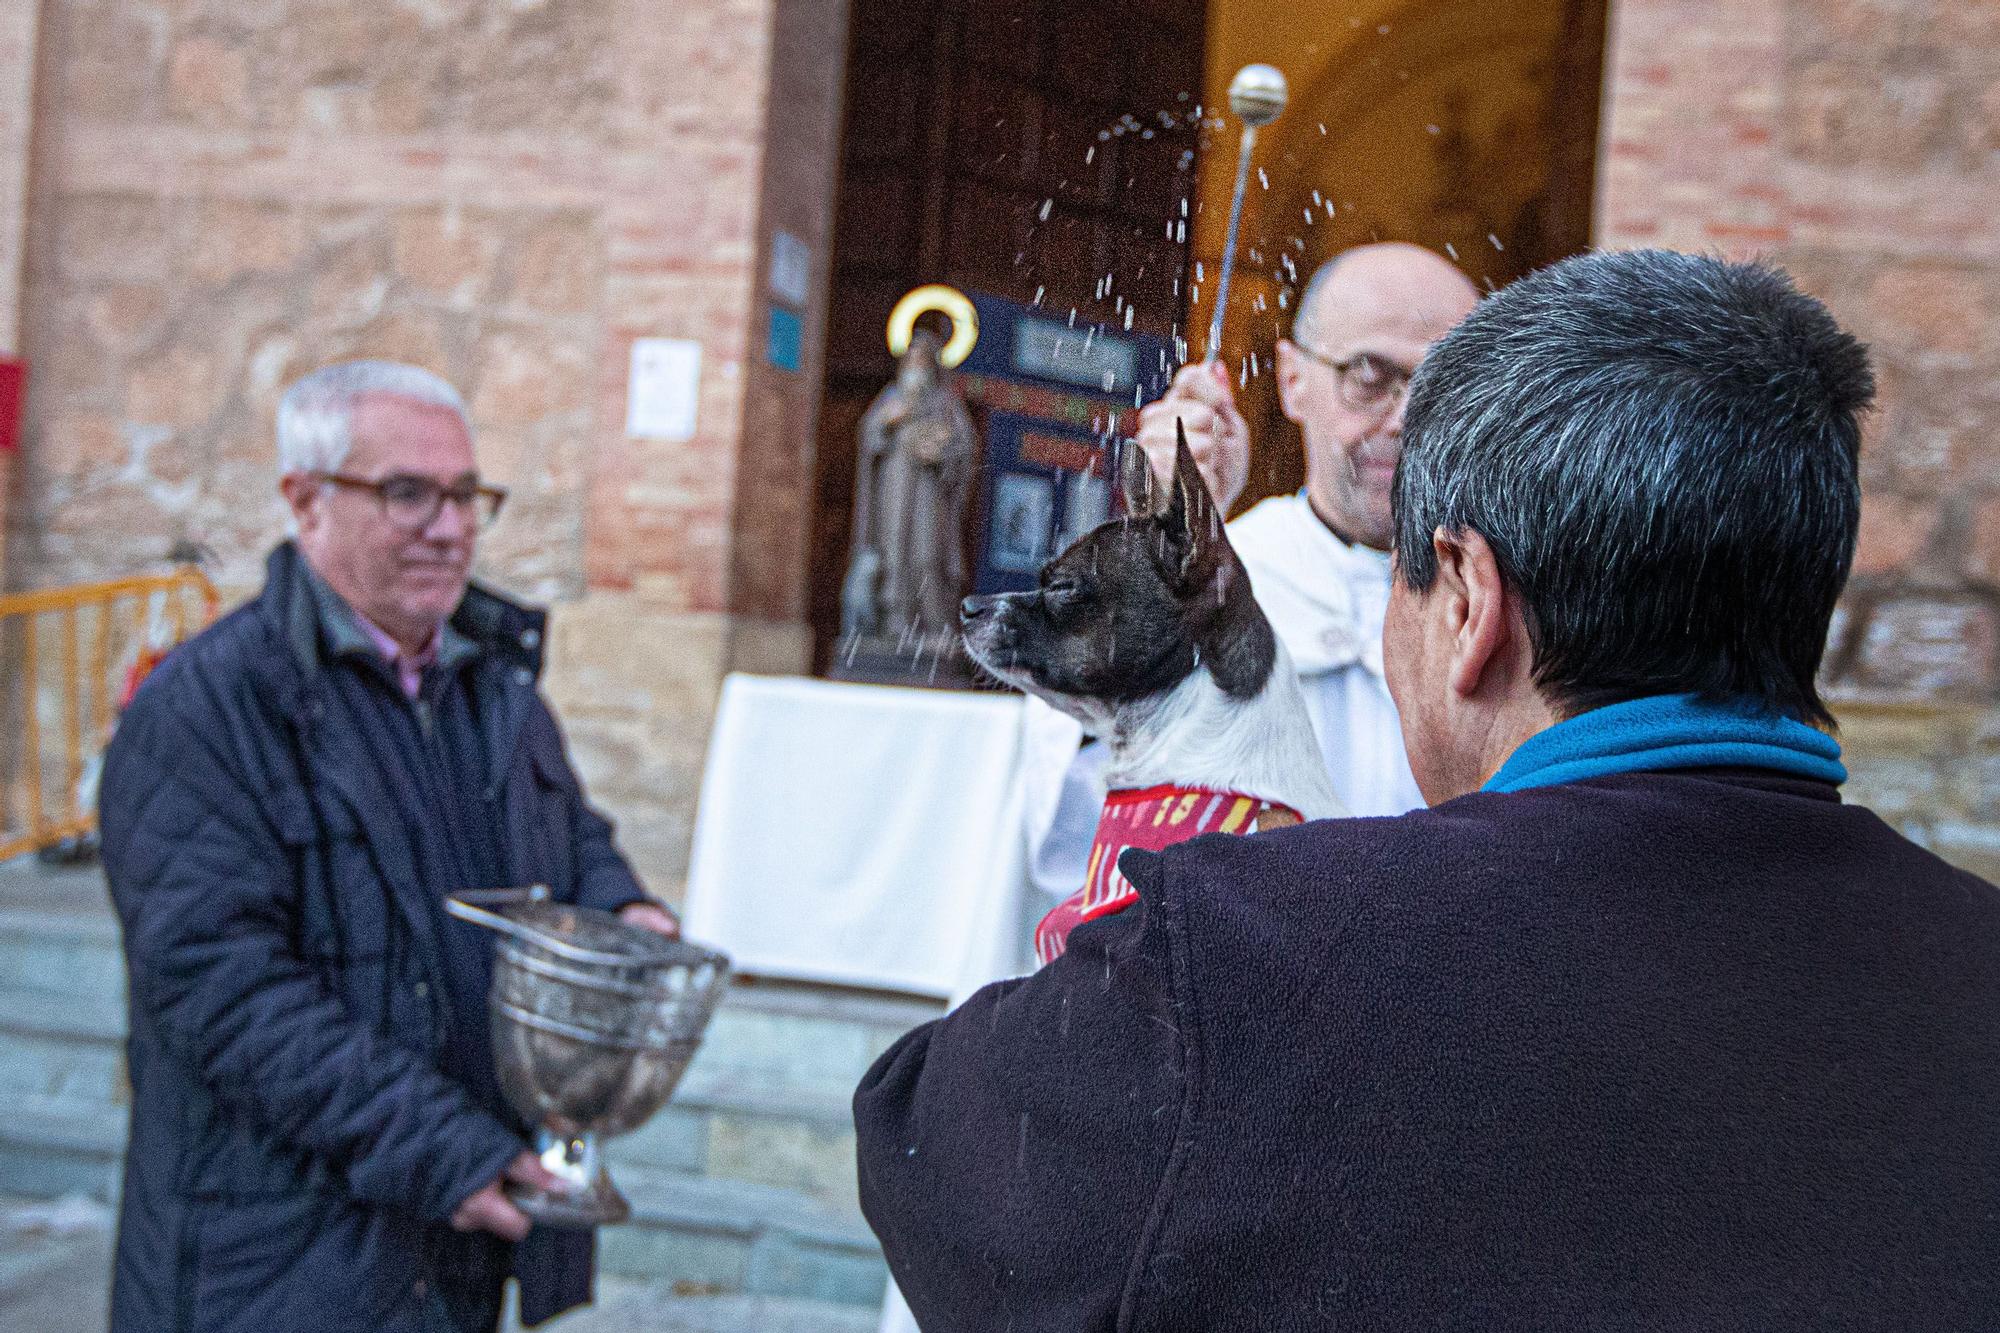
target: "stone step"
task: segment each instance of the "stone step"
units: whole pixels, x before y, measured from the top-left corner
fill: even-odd
[[[873,1060],[909,1028],[936,1016],[943,1006],[922,999],[743,978],[732,987],[672,1102],[646,1126],[609,1144],[618,1171],[675,1173],[789,1190],[823,1204],[851,1208],[855,1196],[854,1145],[849,1105],[854,1087]],[[20,861],[0,868],[0,1096],[123,1130],[129,1093],[122,1066],[125,1015],[119,935],[98,875],[84,870],[23,872]],[[53,1112],[29,1116],[0,1141],[0,1190],[41,1194],[35,1180],[49,1180],[105,1198],[116,1142],[77,1155],[50,1125]]]
[[[888,1275],[877,1242],[854,1206],[838,1207],[796,1191],[737,1180],[707,1179],[626,1165],[614,1169],[614,1179],[634,1207],[631,1222],[599,1232],[599,1263],[607,1272],[652,1283],[666,1283],[682,1295],[733,1294],[790,1298],[863,1306],[879,1305]]]
[[[114,1223],[109,1209],[70,1198],[58,1202],[0,1197],[0,1328],[45,1333],[103,1333],[107,1318],[107,1291]],[[770,1295],[688,1295],[666,1282],[644,1282],[612,1274],[599,1274],[595,1302],[540,1327],[548,1333],[875,1333],[879,1316],[875,1307]],[[502,1326],[509,1333],[523,1333],[511,1307]]]
[[[599,1279],[596,1303],[541,1326],[542,1333],[876,1333],[880,1314],[874,1307],[765,1296],[689,1296],[677,1294],[673,1287],[609,1277]],[[507,1333],[517,1333],[518,1323],[506,1323]]]
[[[841,997],[813,997],[810,1006],[789,995],[773,998],[769,985],[738,985],[727,995],[677,1093],[678,1100],[735,1107],[762,1114],[844,1121],[852,1089],[876,1058],[910,1027],[936,1016],[940,1007],[897,1001],[892,1021],[881,1018],[882,1003],[863,998],[858,1017],[843,1012]],[[0,969],[0,1033],[23,1039],[116,1049],[124,1043],[126,1015],[122,981],[59,990],[52,979],[62,974],[37,948],[22,951],[35,965]]]
[[[598,1253],[604,1271],[670,1287],[680,1295],[748,1295],[865,1306],[880,1302],[886,1273],[877,1244],[853,1205],[841,1206],[799,1191],[749,1181],[705,1178],[625,1162],[614,1166],[614,1178],[634,1207],[630,1222],[600,1232]],[[124,1109],[20,1093],[0,1093],[0,1194],[39,1199],[78,1195],[105,1202],[116,1199],[126,1122]]]
[[[117,1195],[129,1113],[125,1107],[25,1092],[0,1091],[0,1193],[33,1198],[52,1198],[80,1194],[103,1202]]]
[[[0,906],[0,989],[76,997],[122,996],[125,978],[118,928],[107,906],[100,912],[45,911],[30,907]]]
[[[123,1053],[116,1043],[74,1040],[64,1036],[20,1032],[0,1023],[0,1091],[50,1096],[81,1104],[122,1105],[129,1100],[124,1071]]]
[[[684,1083],[685,1095],[696,1100],[754,1105],[762,1098],[771,1108],[795,1116],[816,1108],[828,1119],[845,1119],[845,1097],[876,1057],[910,1028],[943,1012],[941,1003],[910,997],[739,977],[715,1017],[702,1050]],[[44,869],[25,858],[0,865],[0,1025],[10,1010],[22,1010],[30,1022],[61,1025],[78,1036],[116,1040],[122,1037],[124,972],[117,925],[98,871]]]
[[[613,1161],[793,1188],[836,1203],[854,1198],[854,1139],[849,1113],[855,1076],[826,1060],[817,1075],[797,1061],[783,1068],[783,1049],[823,1037],[833,1019],[789,1017],[777,1026],[760,1021],[769,1011],[735,1012],[733,1007],[718,1015],[711,1034],[670,1104],[638,1131],[611,1142]],[[0,1091],[52,1098],[81,1107],[110,1107],[122,1113],[130,1098],[123,1067],[123,1009],[98,997],[61,997],[34,990],[0,989]],[[865,1056],[887,1041],[883,1034],[835,1030],[831,1033]]]

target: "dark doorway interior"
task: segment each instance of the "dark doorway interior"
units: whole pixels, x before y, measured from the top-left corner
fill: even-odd
[[[1049,0],[945,0],[925,7],[894,0],[853,0],[848,85],[828,325],[825,395],[819,419],[810,604],[818,668],[827,663],[839,621],[839,587],[849,540],[856,428],[866,405],[894,374],[883,331],[894,301],[919,283],[940,282],[1029,302],[1082,322],[1124,320],[1122,305],[1133,307],[1133,328],[1171,338],[1183,322],[1186,231],[1169,227],[1194,185],[1206,5],[1148,0],[1088,7]],[[1115,298],[1101,283],[1117,274]]]
[[[892,304],[915,285],[936,281],[1039,305],[1053,316],[1110,329],[1126,326],[1170,340],[1191,330],[1197,356],[1210,312],[1201,266],[1214,276],[1235,162],[1236,122],[1200,130],[1194,113],[1252,59],[1281,64],[1292,83],[1289,109],[1259,140],[1260,172],[1247,204],[1225,347],[1255,444],[1246,503],[1299,486],[1304,465],[1298,431],[1280,412],[1268,366],[1300,286],[1316,265],[1351,245],[1379,239],[1418,242],[1446,255],[1476,282],[1493,287],[1590,245],[1607,0],[1357,0],[1346,8],[1300,6],[1292,0],[1129,0],[1093,7],[1043,0],[942,0],[928,8],[886,0],[853,0],[840,193],[816,460],[810,602],[818,668],[825,669],[837,638],[839,589],[850,531],[856,427],[863,410],[894,374],[883,331]]]

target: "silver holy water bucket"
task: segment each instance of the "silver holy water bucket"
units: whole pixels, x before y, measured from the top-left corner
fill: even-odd
[[[626,924],[608,912],[551,902],[546,887],[460,892],[446,900],[451,915],[500,933],[489,1000],[493,1055],[503,1092],[516,1110],[538,1128],[536,1147],[543,1165],[563,1183],[546,1191],[508,1186],[508,1195],[533,1221],[551,1226],[583,1228],[626,1220],[631,1207],[611,1183],[600,1140],[638,1128],[667,1102],[692,1059],[726,987],[730,960],[723,954]]]

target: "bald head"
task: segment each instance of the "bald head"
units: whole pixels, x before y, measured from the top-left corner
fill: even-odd
[[[1431,345],[1457,325],[1478,304],[1478,289],[1453,265],[1427,248],[1386,242],[1349,249],[1320,267],[1309,283],[1296,318],[1294,338],[1279,341],[1276,370],[1281,408],[1300,427],[1306,449],[1306,492],[1315,512],[1344,540],[1385,550],[1392,533],[1389,496],[1400,445],[1404,385]]]
[[[1399,241],[1352,247],[1324,263],[1314,273],[1305,290],[1295,319],[1294,340],[1309,348],[1324,349],[1326,342],[1350,342],[1361,329],[1426,346],[1454,327],[1478,304],[1478,289],[1453,263],[1427,248]]]

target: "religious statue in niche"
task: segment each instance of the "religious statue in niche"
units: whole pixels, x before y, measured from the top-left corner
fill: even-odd
[[[976,431],[946,367],[962,357],[949,357],[944,341],[929,328],[907,327],[900,339],[892,319],[891,348],[904,339],[897,377],[871,404],[860,424],[850,559],[842,587],[842,632],[851,656],[858,643],[873,652],[885,643],[912,660],[928,652],[933,658],[955,656],[959,601],[965,592],[964,517],[978,453]]]

